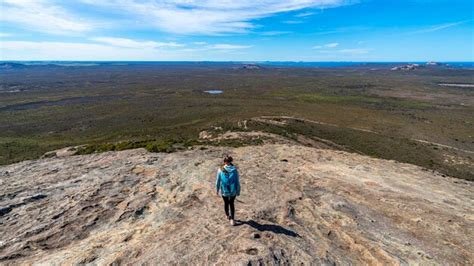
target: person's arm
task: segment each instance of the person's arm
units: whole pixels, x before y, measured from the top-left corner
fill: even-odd
[[[217,171],[216,180],[216,185],[215,183],[216,190],[216,194],[219,194],[221,180],[220,179],[220,170]]]
[[[237,180],[237,196],[240,196],[240,188],[241,190],[240,184],[239,175],[238,171],[236,171],[237,175],[236,174]]]

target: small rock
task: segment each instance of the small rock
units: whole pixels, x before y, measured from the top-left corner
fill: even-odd
[[[258,249],[254,248],[250,248],[245,251],[245,252],[250,255],[258,255]]]
[[[286,159],[282,159],[281,162],[288,162],[288,160]]]
[[[273,235],[270,233],[264,233],[264,237],[269,239],[273,239]]]
[[[258,233],[252,233],[252,238],[259,239],[261,238],[261,235]]]
[[[201,131],[199,134],[199,139],[208,139],[212,138],[212,134],[210,132],[206,131]]]

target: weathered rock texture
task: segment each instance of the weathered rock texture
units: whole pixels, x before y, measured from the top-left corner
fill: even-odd
[[[349,153],[284,144],[268,145],[230,149],[212,147],[168,154],[152,154],[142,149],[58,158],[49,158],[0,167],[0,264],[38,263],[49,264],[72,264],[76,263],[107,264],[147,263],[152,264],[301,264],[397,264],[401,263],[454,264],[474,265],[474,183],[446,177],[411,165],[371,158]],[[229,153],[234,157],[241,173],[242,193],[236,202],[238,225],[232,228],[224,217],[222,199],[216,196],[213,188],[216,170],[223,155]]]

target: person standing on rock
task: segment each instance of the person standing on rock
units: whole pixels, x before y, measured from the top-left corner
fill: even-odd
[[[234,219],[235,210],[234,203],[236,197],[240,195],[240,188],[239,175],[236,167],[232,164],[233,158],[230,156],[225,156],[224,161],[224,165],[219,168],[217,172],[216,181],[216,192],[219,197],[219,190],[224,201],[224,207],[225,213],[230,222],[231,226],[235,224]]]

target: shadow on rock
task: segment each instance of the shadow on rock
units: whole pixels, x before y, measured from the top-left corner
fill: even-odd
[[[272,224],[260,224],[257,222],[253,220],[250,220],[246,221],[237,221],[236,226],[239,226],[245,224],[250,226],[262,232],[264,231],[268,231],[272,232],[276,234],[284,234],[288,236],[295,237],[299,237],[301,236],[297,233],[291,230],[285,228],[281,226]]]

